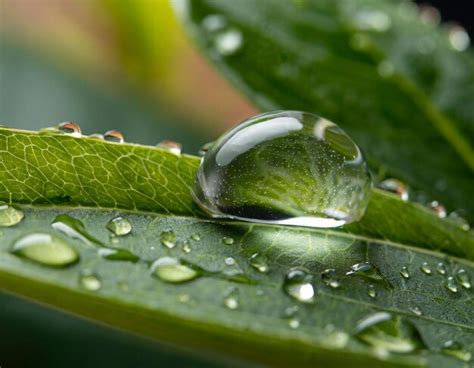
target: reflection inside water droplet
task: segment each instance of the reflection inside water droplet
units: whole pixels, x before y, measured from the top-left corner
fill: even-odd
[[[124,141],[124,138],[122,133],[116,130],[110,130],[103,134],[103,139],[110,142],[121,143],[125,142]]]
[[[60,132],[73,136],[77,137],[81,137],[81,129],[79,125],[77,123],[69,121],[70,122],[65,122],[58,124],[57,128]]]
[[[171,230],[166,230],[160,233],[160,240],[163,245],[170,249],[174,248],[176,245],[177,238],[175,233]]]
[[[119,216],[110,220],[106,225],[107,229],[114,233],[115,235],[119,236],[123,236],[129,234],[132,230],[132,225],[130,221],[126,218],[121,216]]]

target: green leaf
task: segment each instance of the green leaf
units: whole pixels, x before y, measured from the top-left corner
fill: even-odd
[[[393,195],[374,189],[368,212],[362,221],[340,231],[307,229],[206,220],[192,202],[190,191],[199,161],[197,157],[173,154],[157,147],[114,143],[85,137],[77,138],[61,134],[45,134],[0,128],[0,200],[21,204],[26,217],[16,226],[2,228],[0,246],[0,288],[121,328],[189,348],[204,354],[210,353],[274,365],[331,366],[409,366],[428,365],[459,366],[463,361],[441,352],[443,344],[450,340],[461,342],[465,354],[474,352],[474,328],[472,312],[472,291],[455,280],[456,292],[447,289],[448,276],[456,277],[463,268],[470,278],[474,277],[474,236],[419,205],[403,201]],[[48,234],[68,244],[78,253],[80,261],[63,268],[45,266],[34,261],[35,253],[12,254],[13,244],[21,238],[36,233]],[[294,266],[306,270],[315,290],[312,302],[302,303],[282,291],[285,276]],[[196,271],[197,275],[187,270],[180,284],[170,283],[172,276],[159,278],[151,264],[160,257],[173,257],[182,265]],[[389,329],[359,330],[359,321],[382,311],[394,317]],[[117,216],[126,217],[132,224],[132,233],[122,237],[113,236],[107,226]],[[70,215],[83,223],[68,230],[50,223]],[[109,257],[104,248],[121,249],[120,254],[137,256],[131,261]],[[366,262],[371,265],[370,272],[351,272],[353,265]],[[166,247],[161,240],[162,233],[171,231],[177,236]],[[393,353],[385,356],[380,348],[411,351],[407,354]],[[334,289],[328,281],[327,268],[340,285]],[[432,271],[429,276],[420,270],[425,261]],[[435,270],[442,261],[447,273],[443,275]],[[269,272],[260,272],[258,262],[265,262]],[[377,346],[372,333],[382,338],[383,345]],[[409,278],[401,276],[402,267],[407,267]],[[223,237],[234,239],[230,246],[223,242]],[[179,273],[171,275],[179,282]]]
[[[280,109],[298,109],[317,113],[334,121],[345,129],[365,150],[372,168],[384,174],[402,179],[429,198],[440,200],[450,209],[465,209],[470,220],[474,219],[474,202],[465,200],[474,196],[473,187],[474,154],[472,144],[474,137],[474,108],[470,101],[474,92],[474,59],[471,51],[461,52],[454,50],[448,39],[446,31],[422,22],[416,14],[416,7],[408,1],[353,0],[335,1],[305,1],[253,0],[233,1],[202,0],[192,1],[183,0],[174,2],[190,32],[207,55],[237,87],[247,94],[252,101],[263,110]],[[231,42],[225,45],[225,37],[232,33]],[[236,33],[240,36],[241,44],[236,46]],[[224,48],[234,46],[231,51]]]

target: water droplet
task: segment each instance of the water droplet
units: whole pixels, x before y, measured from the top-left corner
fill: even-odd
[[[445,218],[447,214],[445,207],[437,201],[433,201],[428,204],[428,208],[437,213],[438,217],[443,218]]]
[[[77,123],[73,122],[65,122],[58,124],[57,128],[60,132],[76,137],[81,137],[81,129],[79,125]]]
[[[262,273],[265,273],[269,271],[269,269],[266,257],[263,255],[258,253],[254,253],[249,259],[249,263],[251,267]]]
[[[312,283],[313,277],[304,270],[298,268],[294,268],[287,273],[285,277],[283,285],[283,289],[287,295],[301,302],[309,303],[313,301],[314,296],[315,292],[314,287]]]
[[[227,245],[232,245],[234,243],[234,239],[230,237],[223,237],[222,240],[223,243]]]
[[[409,353],[424,348],[424,344],[415,326],[408,322],[403,320],[399,316],[395,317],[386,312],[379,312],[368,316],[359,321],[356,327],[356,337],[363,342],[379,350],[396,353]]]
[[[288,321],[288,326],[289,324],[290,328],[295,329],[299,328],[300,324],[300,321],[296,318],[292,318]]]
[[[188,241],[184,241],[183,243],[183,247],[182,248],[184,252],[189,254],[190,252],[191,254],[192,249],[190,243]]]
[[[337,125],[310,113],[291,111],[283,111],[263,114],[248,120],[219,138],[204,158],[198,171],[193,195],[196,202],[212,217],[234,218],[249,221],[313,227],[333,227],[357,221],[363,216],[368,205],[371,183],[365,160],[359,148]]]
[[[191,239],[196,241],[200,241],[201,239],[200,235],[196,233],[194,233],[193,235],[192,233]]]
[[[121,143],[125,142],[124,141],[124,138],[122,133],[116,130],[110,130],[103,134],[103,139],[110,142]]]
[[[90,135],[89,134],[89,138],[95,139],[102,140],[104,139],[104,135],[103,134],[95,133]]]
[[[443,344],[441,351],[443,354],[451,356],[465,362],[470,362],[472,357],[472,354],[468,351],[465,350],[463,346],[459,343],[450,339]]]
[[[422,314],[422,310],[417,306],[413,306],[415,307],[411,307],[410,310],[411,311],[416,315],[421,316]]]
[[[453,293],[457,293],[458,291],[458,286],[454,277],[450,276],[446,279],[446,280],[444,285],[449,291]]]
[[[353,20],[354,25],[360,30],[383,32],[387,31],[391,26],[391,18],[385,13],[379,10],[373,9],[361,9],[355,13]]]
[[[367,294],[370,296],[368,297],[375,298],[377,296],[377,292],[374,286],[375,285],[369,285],[368,287]]]
[[[330,269],[325,269],[321,274],[321,278],[325,285],[326,285],[332,288],[336,288],[340,287],[340,281],[336,274],[336,270],[332,268],[328,268]]]
[[[451,46],[454,50],[459,51],[464,51],[468,49],[470,44],[470,39],[468,34],[464,28],[459,25],[452,25],[449,29],[448,34],[448,38]]]
[[[96,291],[100,289],[102,285],[100,279],[95,275],[87,272],[80,276],[80,285],[85,289],[89,291]]]
[[[447,272],[445,264],[442,262],[438,262],[436,266],[436,270],[438,274],[443,275],[445,275]]]
[[[405,266],[401,268],[400,274],[406,279],[407,279],[411,276],[410,275],[408,268]]]
[[[380,76],[384,78],[386,78],[390,77],[394,74],[395,70],[394,65],[389,61],[385,60],[385,61],[380,62],[377,67],[377,71]]]
[[[459,284],[466,289],[470,289],[471,288],[471,284],[470,277],[466,270],[464,269],[459,269],[456,273],[456,279]]]
[[[0,200],[0,227],[8,227],[13,226],[17,224],[22,221],[24,217],[24,213],[19,209]]]
[[[158,259],[152,264],[151,269],[152,274],[157,277],[163,281],[171,283],[181,283],[193,280],[200,276],[201,274],[200,270],[193,268],[179,260],[175,258],[169,257],[163,257]]]
[[[198,150],[198,155],[202,157],[203,156],[205,155],[212,146],[215,143],[213,142],[209,142],[200,147],[199,152]]]
[[[232,288],[226,295],[223,303],[226,308],[233,310],[237,309],[239,306],[239,301],[238,297],[239,293],[237,288]]]
[[[235,259],[232,257],[226,257],[224,261],[227,266],[232,266],[236,264]]]
[[[396,179],[386,179],[378,184],[377,187],[384,190],[391,192],[399,196],[402,200],[407,201],[409,198],[409,194],[405,184],[400,181]]]
[[[164,140],[157,144],[157,147],[163,148],[174,154],[178,156],[181,154],[182,146],[182,145],[174,141],[168,140]]]
[[[163,245],[170,249],[174,248],[176,245],[176,239],[177,241],[176,234],[171,230],[166,230],[160,233],[160,240]]]
[[[64,267],[76,263],[80,257],[76,250],[60,238],[48,233],[33,233],[21,237],[13,243],[11,250],[12,253],[16,255],[30,260],[43,265],[58,267]]]
[[[189,303],[191,299],[191,296],[188,294],[179,294],[178,293],[177,298],[180,303]]]
[[[214,45],[218,53],[224,56],[229,56],[235,54],[242,46],[243,41],[243,37],[241,32],[235,28],[229,28],[229,29],[215,35],[214,38]]]
[[[434,7],[426,4],[422,4],[420,5],[419,6],[419,16],[422,22],[426,24],[433,25],[437,25],[439,24],[441,20],[441,16],[439,10]]]
[[[364,278],[369,280],[373,282],[376,282],[383,285],[387,288],[392,288],[392,285],[384,277],[378,268],[374,266],[368,262],[361,262],[363,263],[358,263],[351,266],[351,270],[345,273],[348,275],[352,275]]]
[[[106,226],[108,230],[109,230],[113,233],[118,236],[123,236],[129,234],[132,230],[132,224],[127,218],[119,216],[112,219],[108,222]]]
[[[420,270],[424,273],[428,275],[430,275],[432,274],[432,270],[430,265],[426,262],[423,262],[420,267]]]

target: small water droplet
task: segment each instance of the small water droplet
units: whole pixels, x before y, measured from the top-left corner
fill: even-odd
[[[222,240],[223,243],[227,245],[232,245],[234,243],[234,239],[230,237],[223,237]]]
[[[222,15],[216,14],[212,14],[205,17],[202,22],[202,26],[207,32],[211,33],[216,32],[223,29],[227,26],[227,19]]]
[[[408,279],[410,276],[410,274],[408,269],[405,265],[400,271],[400,274],[406,279]]]
[[[345,273],[349,276],[352,275],[364,278],[377,283],[381,284],[387,288],[391,290],[392,286],[390,283],[382,274],[379,269],[368,262],[361,262],[363,263],[358,263],[351,266],[351,270]]]
[[[314,296],[315,292],[314,287],[312,283],[313,277],[304,270],[299,268],[294,268],[287,273],[284,280],[283,285],[283,289],[287,295],[301,302],[309,303],[313,301]]]
[[[262,273],[265,273],[269,271],[267,260],[265,256],[259,253],[254,253],[249,259],[249,263],[251,267]]]
[[[122,133],[116,130],[110,130],[103,134],[103,139],[110,142],[121,143],[125,142],[124,141],[124,138]]]
[[[200,241],[201,239],[200,235],[198,233],[194,233],[193,235],[192,233],[191,239],[196,241]]]
[[[464,51],[468,49],[470,44],[470,39],[468,34],[462,26],[456,24],[449,27],[448,36],[449,42],[452,48],[457,51]]]
[[[367,294],[370,296],[368,297],[375,298],[377,296],[377,292],[374,286],[375,285],[369,285],[368,287]]]
[[[113,234],[110,234],[109,238],[111,243],[114,244],[118,244],[120,241],[118,236],[112,233]]]
[[[443,275],[445,275],[447,272],[445,264],[442,262],[438,262],[436,266],[436,270],[438,274]]]
[[[170,249],[174,248],[176,246],[176,242],[177,238],[175,233],[171,230],[166,230],[160,233],[160,240],[163,245]]]
[[[157,147],[163,148],[174,154],[178,156],[181,154],[182,146],[182,145],[174,141],[168,140],[164,140],[157,144]]]
[[[239,293],[237,288],[232,288],[226,295],[223,302],[224,306],[229,309],[234,310],[238,308],[239,306]]]
[[[454,277],[450,276],[446,279],[446,280],[444,285],[449,291],[453,293],[457,293],[458,291],[458,286]]]
[[[437,25],[439,24],[441,20],[441,16],[439,10],[434,7],[427,4],[423,4],[419,5],[419,16],[422,22],[429,25]]]
[[[46,266],[59,267],[63,267],[71,265],[77,262],[80,257],[76,250],[60,238],[48,233],[33,233],[21,237],[13,243],[11,250],[12,253],[16,255]]]
[[[447,340],[443,345],[441,349],[441,352],[446,355],[448,355],[465,362],[470,362],[472,357],[472,355],[469,351],[465,350],[463,346],[459,343],[455,341],[451,340]]]
[[[229,29],[215,35],[214,38],[214,45],[218,53],[224,56],[229,56],[234,54],[242,47],[243,39],[242,33],[238,29],[234,28],[229,28]]]
[[[227,266],[232,266],[236,264],[235,259],[232,257],[226,257],[224,261]]]
[[[428,204],[428,208],[437,213],[438,217],[443,218],[445,218],[447,214],[445,207],[437,201],[432,201]]]
[[[387,78],[392,76],[395,72],[395,68],[393,64],[389,61],[385,60],[385,61],[380,62],[377,67],[377,71],[380,76],[384,78]]]
[[[89,134],[89,138],[95,139],[102,140],[104,139],[104,135],[103,134],[95,133],[90,135]]]
[[[69,121],[71,122],[65,122],[58,124],[57,128],[60,132],[76,137],[81,137],[81,130],[80,126],[77,123]]]
[[[391,192],[399,196],[402,200],[407,201],[409,198],[409,194],[405,184],[400,181],[396,179],[387,179],[380,182],[377,186],[378,188]]]
[[[13,226],[21,222],[24,217],[24,212],[19,209],[0,200],[0,227],[8,227]]]
[[[183,244],[182,248],[184,252],[189,254],[190,252],[191,254],[192,249],[190,243],[188,241],[184,241]]]
[[[200,147],[199,152],[198,150],[198,155],[202,157],[203,156],[207,153],[214,143],[215,142],[209,142]]]
[[[195,269],[175,258],[169,257],[163,257],[158,259],[152,264],[151,269],[151,273],[163,281],[171,283],[181,283],[193,280],[201,276],[200,270]]]
[[[321,274],[321,278],[325,285],[326,285],[332,288],[339,288],[340,286],[340,282],[339,278],[336,273],[336,270],[332,268],[328,268],[330,269],[325,269]]]
[[[392,22],[390,17],[385,13],[379,10],[375,9],[370,9],[366,8],[360,10],[355,13],[353,20],[354,25],[360,30],[383,32],[387,31],[391,26]]]
[[[423,262],[420,267],[420,270],[424,273],[428,275],[430,275],[432,274],[432,270],[430,265],[426,262]]]
[[[190,302],[191,298],[192,297],[188,294],[179,294],[178,293],[177,298],[180,303],[184,303],[185,304]]]
[[[357,221],[364,215],[370,196],[371,181],[365,160],[359,148],[345,132],[332,122],[309,113],[296,111],[282,111],[259,115],[244,122],[218,139],[203,159],[196,177],[196,184],[193,190],[193,197],[197,204],[212,217],[219,217],[278,224],[317,227],[334,227]],[[304,159],[295,154],[295,150],[302,153]]]
[[[129,234],[132,230],[132,225],[130,221],[126,218],[121,216],[119,216],[112,219],[108,222],[106,226],[108,230],[109,230],[113,233],[118,236],[123,236]]]
[[[290,328],[295,329],[299,328],[300,324],[300,323],[299,319],[295,318],[291,318],[288,322],[288,326],[289,324]]]
[[[356,327],[356,337],[363,342],[379,350],[390,353],[409,353],[424,348],[425,346],[415,326],[397,316],[395,317],[386,312],[379,312],[368,316],[359,321]]]
[[[102,285],[102,284],[99,278],[94,274],[92,274],[88,272],[84,273],[80,276],[80,285],[85,289],[89,291],[96,291],[100,289]]]
[[[471,288],[471,284],[470,277],[466,270],[464,269],[459,269],[456,273],[456,279],[459,284],[466,289],[470,289]]]
[[[417,306],[413,306],[415,307],[411,307],[410,310],[412,312],[416,315],[421,316],[422,314],[422,310]]]

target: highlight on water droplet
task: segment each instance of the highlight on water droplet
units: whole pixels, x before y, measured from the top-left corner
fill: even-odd
[[[467,351],[460,343],[452,340],[447,340],[443,345],[441,349],[441,353],[448,355],[464,362],[470,362],[472,357],[472,356],[471,352]]]
[[[12,205],[2,201],[0,201],[0,227],[8,227],[13,226],[21,222],[24,217],[24,212]]]
[[[191,254],[192,249],[190,243],[188,241],[184,241],[182,245],[182,248],[184,252],[189,254],[190,252]]]
[[[445,281],[444,286],[445,284],[446,289],[453,293],[457,293],[458,291],[458,286],[454,277],[453,276],[449,276]]]
[[[410,275],[408,268],[405,266],[404,265],[400,271],[400,275],[401,274],[403,278],[407,279],[411,276]]]
[[[181,144],[171,140],[163,140],[157,144],[157,147],[166,149],[167,150],[171,153],[172,153],[178,156],[181,154],[182,146]]]
[[[427,205],[429,209],[430,209],[437,214],[439,218],[445,218],[447,214],[447,212],[444,206],[437,201],[432,201]]]
[[[468,49],[470,44],[470,38],[468,34],[465,29],[461,26],[457,24],[454,24],[449,27],[448,34],[448,39],[451,46],[454,50],[459,51],[464,51]]]
[[[468,273],[465,269],[459,269],[456,273],[456,279],[457,281],[462,287],[466,289],[470,289],[472,285],[471,284],[470,277]]]
[[[65,122],[58,124],[57,128],[60,132],[76,137],[81,137],[81,130],[80,126],[76,123],[71,121],[67,122]]]
[[[121,143],[125,142],[124,141],[124,137],[122,133],[116,130],[110,130],[106,132],[105,132],[103,136],[103,139],[110,142]]]
[[[291,318],[290,320],[289,318],[288,324],[290,328],[295,329],[299,328],[300,324],[300,323],[299,319],[295,318]]]
[[[237,288],[233,287],[226,294],[223,302],[224,306],[228,309],[234,310],[238,308],[239,306],[239,292]]]
[[[372,298],[375,298],[377,296],[377,292],[374,285],[370,284],[368,287],[367,292],[368,296]]]
[[[254,253],[249,259],[249,265],[253,268],[262,273],[266,273],[269,271],[269,267],[267,262],[267,258],[263,255],[259,253]]]
[[[186,264],[182,261],[175,258],[169,257],[161,257],[156,260],[152,265],[150,269],[152,274],[157,277],[163,281],[170,283],[181,283],[190,281],[195,279],[202,275],[201,274],[200,270],[192,268],[191,266]]]
[[[426,262],[423,262],[420,267],[420,270],[424,273],[428,275],[430,275],[432,274],[432,270],[430,265]]]
[[[289,271],[285,276],[283,284],[283,289],[286,294],[295,299],[301,302],[308,303],[312,302],[314,300],[315,290],[313,284],[313,279],[312,275],[308,274],[304,269],[298,268],[294,268]]]
[[[95,291],[99,290],[102,286],[101,280],[99,278],[96,274],[92,273],[89,271],[83,271],[81,275],[80,274],[79,282],[82,288],[83,288],[89,291]]]
[[[129,234],[132,230],[132,225],[130,221],[126,218],[121,216],[119,216],[112,219],[108,222],[106,226],[108,230],[109,230],[114,234],[118,236],[124,236]]]
[[[408,190],[404,183],[396,179],[391,178],[389,179],[384,180],[377,185],[378,188],[391,192],[399,196],[402,200],[406,201],[409,199],[409,195]]]
[[[160,240],[163,245],[170,249],[174,248],[176,245],[177,238],[175,233],[171,230],[166,230],[160,233]]]
[[[47,233],[30,233],[32,234],[25,235],[15,241],[12,245],[11,252],[16,255],[46,266],[59,267],[63,267],[71,265],[79,261],[80,256],[76,250],[62,239],[51,234]]]
[[[332,288],[339,288],[341,284],[340,285],[340,280],[336,273],[336,270],[332,268],[328,268],[321,272],[321,278],[324,284]]]
[[[205,156],[197,173],[193,196],[197,204],[212,217],[238,219],[247,221],[289,225],[317,227],[334,227],[357,221],[364,215],[370,196],[371,181],[363,155],[359,148],[344,131],[330,121],[309,113],[296,111],[280,111],[260,115],[244,122],[219,138]]]
[[[231,237],[223,237],[222,240],[223,243],[227,245],[231,245],[234,244],[234,239]]]
[[[420,316],[422,315],[422,311],[420,307],[416,306],[412,307],[410,309],[411,313],[412,312],[416,315]]]

